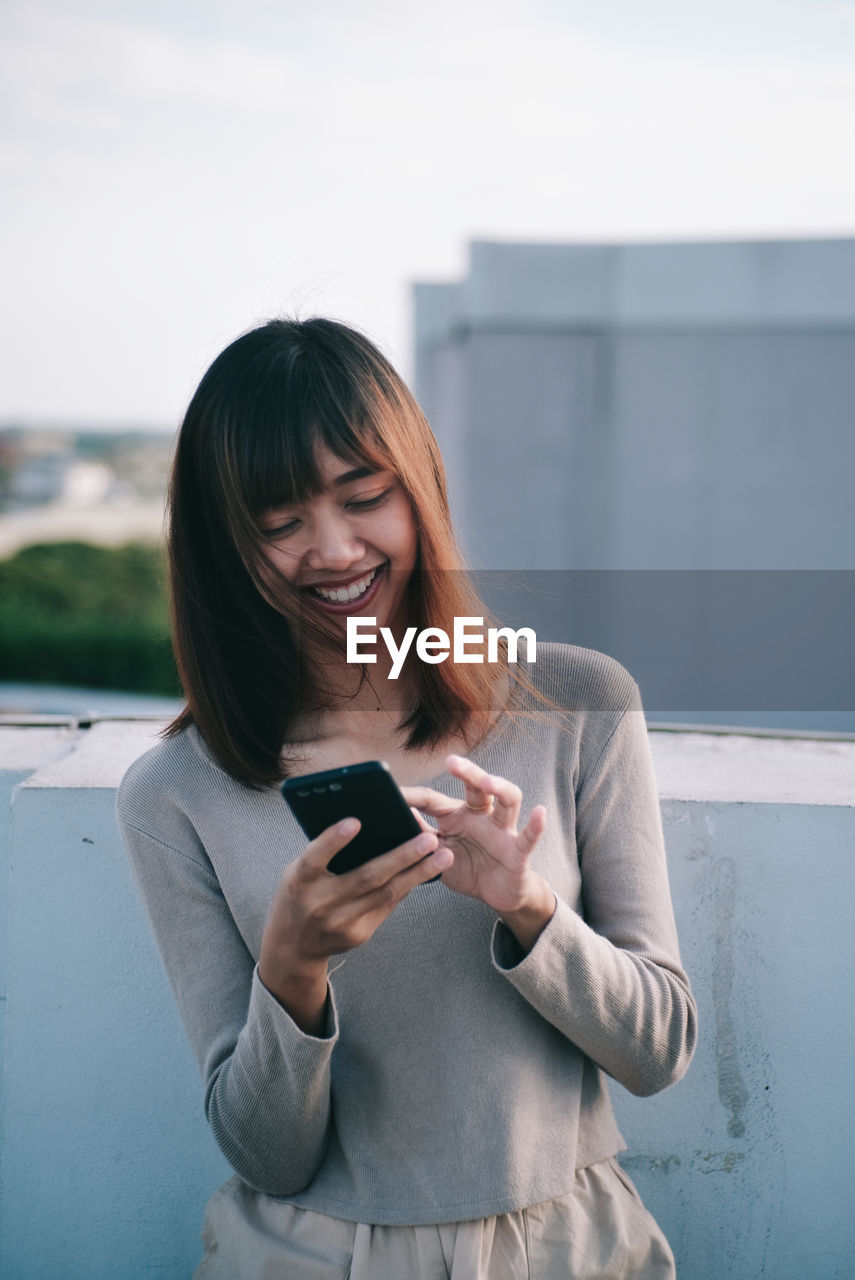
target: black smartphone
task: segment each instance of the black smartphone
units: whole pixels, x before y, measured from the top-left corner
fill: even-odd
[[[417,836],[422,829],[384,762],[369,761],[288,779],[281,784],[282,794],[309,839],[315,839],[324,830],[345,817],[357,817],[361,824],[360,830],[345,847],[335,854],[328,865],[329,870],[337,874],[347,872]]]

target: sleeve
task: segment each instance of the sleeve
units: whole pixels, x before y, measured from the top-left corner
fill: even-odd
[[[670,894],[660,813],[645,722],[637,692],[631,707],[624,711],[595,762],[578,784],[576,816],[576,839],[581,872],[584,918],[559,898],[554,914],[529,953],[521,958],[513,934],[499,921],[493,934],[493,962],[525,999],[605,1071],[637,1096],[652,1095],[678,1080],[688,1068],[697,1040],[697,1011],[681,961]]]
[[[274,1196],[292,1195],[309,1184],[322,1160],[331,1122],[330,1063],[339,1028],[331,989],[324,1037],[306,1035],[262,983],[252,958],[235,923],[209,860],[192,828],[179,850],[122,819],[120,802],[120,823],[133,867],[171,985],[204,1080],[206,1114],[217,1143],[234,1169],[254,1188]]]

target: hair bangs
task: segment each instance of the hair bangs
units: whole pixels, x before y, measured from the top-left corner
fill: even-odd
[[[316,353],[305,350],[289,369],[278,368],[279,377],[261,379],[242,405],[241,417],[233,426],[233,479],[247,517],[254,522],[261,513],[305,501],[319,494],[323,486],[318,460],[318,448],[322,444],[343,461],[352,465],[388,466],[388,460],[372,424],[376,412],[363,396],[355,396],[345,377],[337,378],[311,358]]]
[[[350,351],[346,353],[333,346],[330,350],[324,346],[325,334],[319,333],[308,364],[311,372],[315,415],[313,424],[317,440],[343,461],[355,466],[368,465],[379,469],[390,466],[391,455],[381,429],[385,417],[389,411],[388,399],[374,369],[358,365]]]

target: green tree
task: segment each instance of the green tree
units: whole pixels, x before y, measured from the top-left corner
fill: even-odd
[[[114,549],[79,543],[31,545],[0,565],[0,680],[57,683],[169,695],[180,694],[169,637],[163,551],[138,543]]]

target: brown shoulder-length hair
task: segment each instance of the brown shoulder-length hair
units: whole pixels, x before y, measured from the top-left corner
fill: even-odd
[[[260,552],[259,515],[267,510],[305,500],[321,489],[315,450],[320,442],[343,460],[395,472],[409,498],[418,528],[418,560],[408,588],[409,624],[452,631],[454,616],[491,618],[467,576],[454,538],[441,454],[422,411],[387,359],[359,332],[329,319],[273,320],[239,337],[214,360],[191,400],[179,434],[169,487],[168,541],[174,650],[187,705],[164,732],[171,737],[194,723],[222,768],[247,786],[261,788],[282,779],[289,770],[281,755],[294,717],[326,700],[321,670],[300,640],[299,593],[273,572]],[[473,724],[488,725],[506,665],[415,662],[416,700],[400,727],[407,748],[438,744],[449,735],[470,732]],[[318,620],[311,639],[342,648],[341,630]]]

